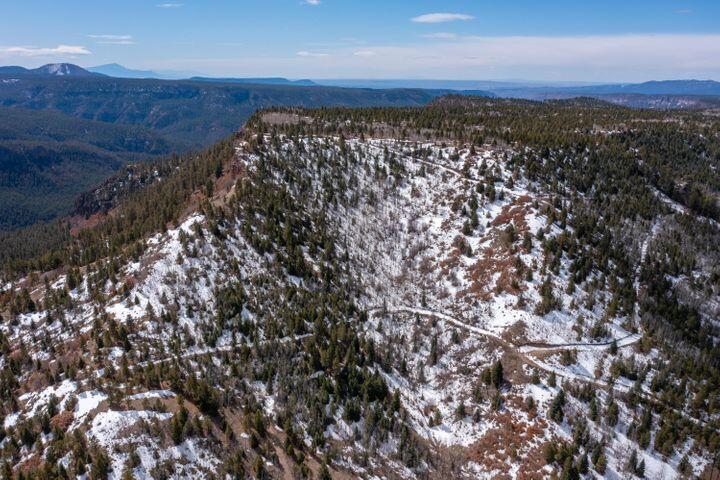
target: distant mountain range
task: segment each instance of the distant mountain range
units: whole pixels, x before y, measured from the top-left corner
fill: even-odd
[[[35,69],[29,69],[19,66],[6,66],[0,67],[0,75],[4,76],[9,75],[20,75],[24,76],[28,75],[37,76],[65,76],[84,77],[105,76],[99,73],[92,72],[73,64],[65,63],[58,63],[56,64],[47,64]]]
[[[197,82],[233,84],[258,84],[282,86],[363,88],[376,89],[417,89],[437,91],[460,91],[467,94],[476,94],[541,100],[585,96],[610,99],[618,95],[647,95],[720,96],[720,82],[712,80],[674,80],[652,81],[640,83],[619,83],[603,84],[599,83],[511,81],[453,80],[370,79],[326,79],[322,80],[300,79],[294,80],[281,77],[211,77],[188,72],[159,71],[130,69],[116,63],[84,68],[67,63],[45,65],[35,69],[13,66],[0,67],[0,76],[60,76],[81,77],[104,76],[119,78],[176,80],[185,79]]]
[[[183,74],[183,72],[142,70],[130,69],[115,63],[86,68],[87,71],[101,74],[112,77],[121,78],[146,79],[162,79],[171,80],[186,79],[197,81],[219,83],[232,83],[255,84],[307,86],[317,86],[318,84],[308,79],[292,80],[280,77],[257,77],[243,78],[221,77],[211,77],[189,73]]]
[[[129,69],[119,64],[114,63],[85,68],[69,63],[58,63],[54,64],[48,64],[34,69],[30,69],[19,66],[0,66],[0,76],[16,75],[29,76],[71,76],[80,77],[105,76],[119,78],[124,78],[145,79],[143,78],[173,80],[186,79],[197,75],[197,72],[158,71]]]
[[[131,69],[116,63],[111,63],[87,68],[88,71],[98,73],[109,76],[119,78],[146,78],[172,80],[187,79],[191,77],[198,76],[198,72],[188,72],[168,70],[159,70],[161,71],[149,70]]]

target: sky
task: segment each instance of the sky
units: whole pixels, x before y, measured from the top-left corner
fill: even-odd
[[[0,18],[0,64],[33,67],[47,63],[70,62],[86,67],[115,62],[131,68],[238,77],[275,76],[322,79],[332,78],[581,81],[636,81],[689,78],[720,80],[720,0],[435,0],[155,0],[0,0],[4,4]]]

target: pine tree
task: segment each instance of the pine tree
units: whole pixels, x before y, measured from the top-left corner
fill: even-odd
[[[502,384],[504,379],[503,376],[503,367],[501,361],[498,360],[493,366],[491,372],[491,382],[493,386],[498,390]]]
[[[579,480],[579,475],[577,470],[574,465],[572,456],[568,456],[565,460],[561,476],[561,480]]]
[[[556,457],[557,453],[557,449],[556,444],[552,442],[547,442],[543,448],[543,453],[545,460],[547,464],[551,464],[555,462]]]
[[[579,460],[577,469],[579,473],[584,475],[588,473],[589,469],[589,464],[587,454],[582,454]]]
[[[598,411],[597,402],[594,396],[590,401],[589,406],[589,418],[593,421],[597,421],[598,417]]]
[[[92,463],[91,476],[90,474],[92,480],[107,480],[109,472],[110,466],[110,461],[106,453],[98,447],[94,449],[92,456]]]
[[[550,372],[548,379],[548,386],[555,388],[557,384],[555,372]]]
[[[318,473],[318,480],[332,480],[332,478],[327,465],[325,462],[323,462],[320,469]]]
[[[598,473],[603,474],[605,473],[607,466],[607,460],[604,454],[601,454],[598,458],[597,462],[595,464],[595,469]]]
[[[625,470],[626,472],[635,473],[637,469],[637,453],[634,449],[630,455],[625,466]]]
[[[438,359],[438,341],[437,334],[433,334],[431,341],[429,360],[429,364],[432,366],[436,366]]]
[[[455,415],[457,420],[461,420],[465,418],[466,414],[466,407],[464,401],[465,400],[461,400],[456,409]]]
[[[617,425],[619,418],[619,409],[617,404],[610,397],[609,402],[606,411],[606,421],[609,426],[613,427]]]
[[[502,407],[503,403],[503,399],[501,394],[499,393],[501,392],[496,392],[496,393],[493,397],[491,404],[491,408],[495,411],[499,411]]]
[[[645,464],[644,459],[638,463],[636,468],[635,470],[635,474],[640,478],[644,478],[645,474]]]
[[[550,407],[549,413],[549,417],[558,423],[562,423],[564,416],[565,394],[564,390],[560,388],[560,390],[554,399]]]
[[[692,469],[691,470],[689,459],[687,455],[688,454],[685,454],[680,461],[678,466],[678,470],[681,474],[685,475],[689,475],[690,474]]]

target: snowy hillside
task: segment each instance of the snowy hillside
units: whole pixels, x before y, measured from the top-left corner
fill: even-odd
[[[178,207],[179,216],[166,229],[110,250],[115,253],[85,264],[77,257],[67,266],[10,279],[3,289],[2,376],[4,426],[1,450],[6,473],[86,478],[689,478],[712,475],[719,417],[714,380],[688,377],[678,393],[671,349],[656,337],[659,327],[644,302],[653,295],[652,271],[673,255],[670,241],[686,221],[709,238],[718,238],[717,223],[649,191],[638,193],[653,214],[609,223],[616,211],[609,209],[592,222],[586,219],[604,186],[578,190],[560,167],[569,157],[592,168],[593,152],[559,146],[546,152],[537,144],[486,137],[465,142],[439,128],[409,127],[410,117],[398,121],[355,116],[337,122],[325,112],[274,111],[258,114],[234,141],[234,154],[217,167],[191,167],[206,176]],[[719,288],[712,283],[714,250],[693,244],[693,275],[682,267],[666,278],[682,306],[692,304],[700,326],[718,323]],[[607,125],[588,134],[601,143],[623,131]],[[687,343],[677,358],[697,358],[705,346]],[[462,124],[475,133],[487,124]],[[108,218],[128,216],[119,206]]]

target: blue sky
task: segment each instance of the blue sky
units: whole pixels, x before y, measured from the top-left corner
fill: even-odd
[[[7,0],[0,22],[0,64],[35,66],[51,62],[69,61],[86,67],[115,61],[132,68],[191,71],[217,76],[285,76],[293,78],[392,78],[569,80],[574,81],[635,81],[670,78],[710,78],[720,80],[720,0],[626,0],[622,1],[514,0],[453,1],[349,0]]]

